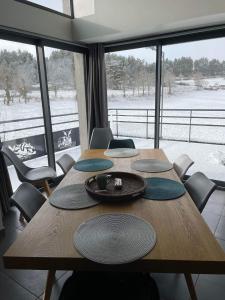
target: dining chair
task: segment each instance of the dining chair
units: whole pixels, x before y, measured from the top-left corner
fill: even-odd
[[[112,138],[113,140],[113,135],[111,129],[108,127],[104,128],[95,128],[93,129],[90,141],[90,149],[107,149],[109,143]]]
[[[135,149],[135,145],[133,140],[131,139],[113,139],[109,142],[108,149],[123,148],[130,148]]]
[[[48,181],[50,179],[56,178],[56,173],[54,169],[50,167],[46,166],[34,168],[31,168],[27,166],[18,158],[16,154],[5,145],[3,145],[1,151],[11,162],[14,166],[19,179],[22,182],[27,182],[32,184],[35,186],[43,186],[45,191],[48,196],[51,194],[51,190],[49,186]]]
[[[200,172],[196,172],[186,181],[185,181],[184,185],[199,211],[201,213],[206,205],[209,198],[213,192],[216,188],[216,184],[210,180],[207,176]],[[185,273],[184,275],[188,286],[191,297],[191,299],[197,299],[197,296],[195,290],[194,285],[191,274]]]
[[[12,203],[13,204],[18,208],[23,218],[29,223],[34,216],[45,202],[46,198],[44,197],[40,191],[31,184],[27,182],[23,182],[14,193],[11,197],[10,199]],[[57,271],[48,270],[46,286],[46,292],[45,299],[50,299],[51,292],[51,288],[47,288],[48,286],[52,286],[54,284],[55,278],[55,272]]]
[[[206,205],[209,198],[213,192],[216,188],[216,184],[212,181],[206,176],[202,173],[201,172],[197,172],[191,176],[184,184],[189,194],[200,212],[201,213]]]
[[[13,204],[18,208],[21,214],[27,222],[31,222],[30,221],[44,203],[46,199],[39,190],[32,185],[32,184],[25,182],[24,181],[18,188],[11,197],[10,199],[12,203]]]
[[[63,154],[56,162],[60,167],[65,175],[66,174],[68,173],[68,172],[72,167],[75,163],[75,160],[68,154]]]
[[[174,161],[173,165],[174,169],[181,180],[183,181],[184,177],[187,172],[187,171],[194,163],[194,161],[186,154],[182,154]]]

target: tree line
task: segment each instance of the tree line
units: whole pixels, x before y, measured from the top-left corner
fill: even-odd
[[[4,103],[8,105],[18,99],[19,102],[24,101],[26,104],[30,99],[29,92],[40,89],[39,84],[38,66],[36,58],[32,54],[27,51],[14,51],[2,50],[0,53],[0,89],[4,91]],[[150,63],[132,56],[126,57],[112,53],[107,53],[105,57],[107,80],[108,89],[115,90],[121,90],[126,97],[128,89],[134,94],[142,95],[149,94],[154,91],[155,81],[155,63]],[[215,59],[210,60],[204,57],[194,61],[191,57],[180,57],[182,58],[171,60],[165,59],[163,65],[163,82],[164,86],[168,87],[168,93],[171,93],[172,87],[176,79],[183,78],[188,79],[193,78],[199,87],[202,79],[210,77],[225,76],[225,61],[220,62],[219,60]],[[75,89],[74,70],[75,72],[74,55],[72,52],[60,50],[54,50],[49,57],[46,57],[47,73],[49,90],[54,91],[55,98],[57,98],[58,89]]]
[[[19,102],[23,101],[26,103],[30,100],[29,93],[32,91],[40,89],[39,84],[38,66],[36,58],[32,54],[27,51],[14,51],[2,50],[0,53],[0,89],[4,91],[4,104],[11,105],[17,98]],[[62,88],[67,89],[75,89],[74,72],[74,60],[73,53],[61,50],[57,50],[52,52],[50,56],[46,58],[47,71],[48,83],[49,89],[53,91],[56,98],[58,90]]]
[[[111,53],[107,53],[105,57],[106,66],[107,82],[108,89],[123,91],[123,96],[126,96],[126,91],[129,90],[133,91],[133,96],[136,92],[139,95],[149,94],[152,86],[154,89],[155,81],[155,63],[148,63],[145,61],[132,56],[126,57]],[[164,86],[168,87],[168,93],[171,94],[173,82],[177,79],[194,79],[197,86],[201,86],[201,80],[205,78],[214,77],[220,77],[225,76],[225,61],[220,62],[219,60],[215,59],[210,60],[204,57],[196,60],[194,60],[190,57],[183,57],[172,60],[167,59],[163,60],[163,82]]]

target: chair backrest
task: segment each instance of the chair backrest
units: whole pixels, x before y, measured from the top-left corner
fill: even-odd
[[[216,188],[216,184],[213,182],[201,172],[198,172],[194,174],[184,183],[185,187],[190,195],[195,204],[200,212],[202,212],[210,196]]]
[[[5,145],[3,145],[1,151],[11,162],[14,166],[16,170],[18,176],[21,181],[24,181],[25,174],[31,169],[25,165],[17,156],[16,154]]]
[[[133,140],[131,139],[113,139],[109,142],[108,149],[123,148],[130,148],[135,149],[135,145]]]
[[[18,208],[23,216],[26,220],[28,223],[44,203],[47,199],[40,193],[38,189],[37,189],[32,185],[29,183],[25,182],[23,183],[22,183],[11,197],[11,200],[14,205]]]
[[[194,162],[188,155],[184,154],[183,154],[180,156],[174,161],[173,166],[177,174],[182,181],[184,177],[187,172],[187,171],[194,163]]]
[[[75,161],[70,155],[66,154],[63,155],[56,161],[58,165],[59,165],[62,170],[64,174],[68,173],[68,172],[72,167],[75,163]]]
[[[113,140],[113,135],[111,129],[108,127],[104,128],[94,128],[92,132],[91,140],[90,141],[90,149],[107,149],[109,143],[112,138]]]

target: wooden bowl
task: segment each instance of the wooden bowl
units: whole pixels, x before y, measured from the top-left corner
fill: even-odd
[[[146,183],[144,179],[140,176],[132,173],[122,172],[108,172],[103,174],[107,175],[111,175],[109,182],[106,187],[106,190],[99,190],[99,188],[96,180],[96,176],[92,176],[85,181],[85,187],[88,193],[96,199],[103,201],[117,201],[130,200],[138,198],[143,194],[146,187]],[[123,182],[122,189],[115,189],[114,182],[115,178],[121,178]]]

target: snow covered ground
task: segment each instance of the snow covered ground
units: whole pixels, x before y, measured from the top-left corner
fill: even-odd
[[[171,141],[161,140],[160,147],[165,150],[168,157],[172,162],[180,153],[186,153],[190,155],[195,162],[194,166],[190,169],[190,173],[200,170],[210,177],[220,180],[225,180],[225,167],[222,160],[225,160],[225,117],[225,91],[222,86],[225,85],[225,79],[221,78],[214,78],[212,79],[207,79],[206,87],[220,87],[217,89],[208,90],[195,88],[193,80],[186,80],[184,85],[180,85],[176,84],[172,89],[172,95],[168,95],[167,88],[164,88],[162,109],[164,109],[163,114],[162,139],[183,140],[181,141]],[[117,117],[119,121],[127,121],[118,123],[118,132],[119,136],[135,137],[136,148],[153,148],[153,144],[154,130],[154,113],[155,101],[154,88],[152,88],[149,95],[133,95],[133,91],[126,91],[127,96],[123,97],[122,91],[108,90],[109,121],[115,135],[117,131],[116,111],[124,116]],[[0,137],[4,140],[11,140],[17,138],[44,133],[44,127],[32,129],[33,126],[43,125],[42,111],[42,107],[40,99],[40,93],[37,91],[30,94],[30,101],[25,104],[17,101],[9,106],[3,104],[3,99],[1,91],[0,92],[0,132],[6,130],[12,130],[12,133],[0,134]],[[50,96],[51,115],[77,113],[76,91],[58,91],[57,99],[52,91]],[[78,126],[77,116],[71,115],[70,116],[54,117],[53,122],[69,121],[67,123],[53,126],[54,131],[65,129]],[[35,160],[26,162],[30,165],[34,166],[47,165],[47,157],[42,157]],[[72,148],[64,151],[70,154],[76,159],[80,156],[78,148]],[[3,121],[12,120],[15,119],[22,119],[22,121],[11,123],[1,123]],[[191,133],[189,132],[190,116],[192,112],[192,122]],[[23,120],[32,117],[38,117],[41,119],[33,120]],[[147,129],[145,124],[137,123],[146,121],[150,122]],[[17,131],[14,129],[21,129],[25,127],[30,127],[30,129]],[[199,124],[210,125],[220,125],[218,126],[198,126]],[[190,111],[198,109],[203,110],[205,109],[210,111]],[[189,139],[189,133],[192,143],[184,142]],[[209,143],[207,144],[196,143],[197,141]],[[10,167],[10,173],[13,174],[12,167]],[[217,143],[222,145],[214,145],[210,143]],[[147,108],[149,110],[147,120]],[[59,156],[61,152],[55,154]],[[145,138],[148,133],[148,139]],[[183,111],[176,111],[180,109]],[[128,121],[132,123],[125,123]]]

